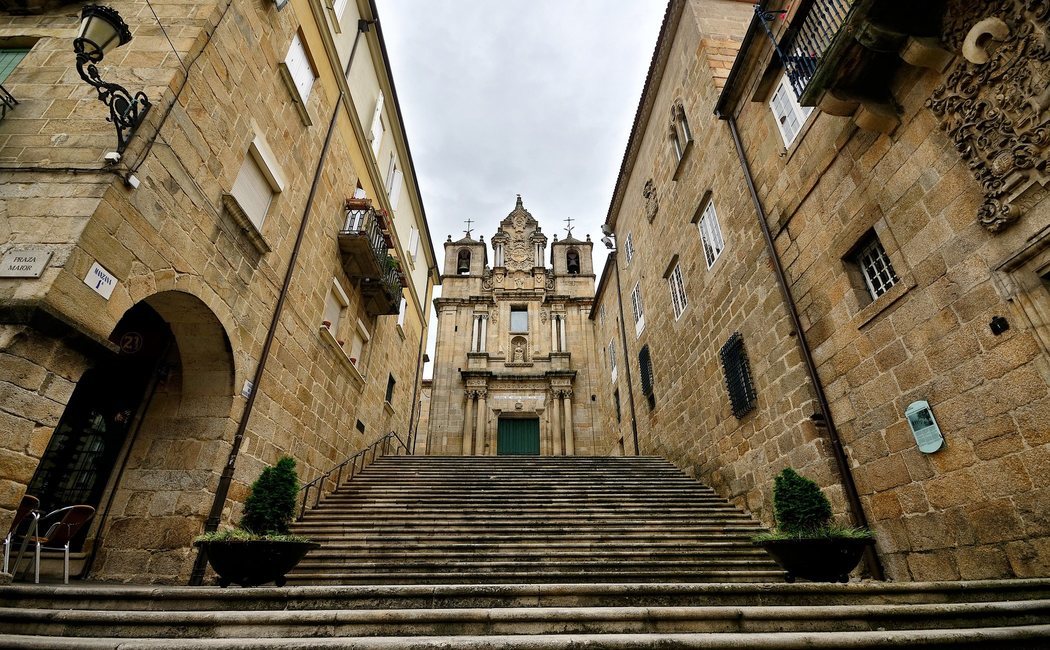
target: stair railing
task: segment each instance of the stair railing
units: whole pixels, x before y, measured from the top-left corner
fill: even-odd
[[[339,488],[345,482],[351,479],[379,457],[392,455],[410,454],[409,447],[396,432],[391,431],[308,483],[304,484],[300,490],[302,496],[298,519],[301,520],[307,510],[318,506],[322,498]],[[312,492],[313,503],[310,502]],[[331,487],[327,489],[330,481]]]

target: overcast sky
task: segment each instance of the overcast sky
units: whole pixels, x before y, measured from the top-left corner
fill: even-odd
[[[594,261],[599,272],[607,252],[598,241],[666,4],[663,0],[379,0],[377,5],[429,225],[440,267],[446,235],[462,238],[465,218],[474,221],[474,236],[491,237],[499,221],[513,209],[517,192],[549,238],[564,237],[564,218],[572,217],[577,238],[589,233],[596,242]],[[428,348],[433,359],[433,339]]]

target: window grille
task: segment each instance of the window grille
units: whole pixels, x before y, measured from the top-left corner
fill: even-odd
[[[605,327],[606,317],[606,310],[604,304],[600,306],[599,313],[599,321],[601,326]]]
[[[651,356],[649,346],[645,345],[639,350],[639,362],[640,380],[642,392],[646,397],[649,403],[650,408],[655,408],[654,379]]]
[[[862,247],[856,257],[856,261],[861,270],[868,292],[873,300],[878,298],[884,294],[899,281],[885,250],[878,238],[872,234],[871,240]]]
[[[698,225],[703,245],[705,257],[708,269],[712,267],[724,249],[725,245],[713,201],[712,199],[705,207]]]
[[[608,347],[608,355],[611,377],[612,381],[615,381],[617,376],[617,359],[615,342],[611,341]]]
[[[632,262],[634,253],[633,247],[632,234],[628,233],[625,240],[624,249],[626,265],[628,265]]]
[[[615,409],[616,419],[617,423],[621,423],[621,410],[620,395],[618,390],[613,391],[613,398]]]
[[[668,278],[668,282],[670,289],[675,319],[678,320],[681,316],[688,304],[685,291],[680,264],[677,264]]]
[[[742,336],[739,332],[735,332],[722,347],[720,351],[728,394],[734,416],[740,419],[755,407],[756,394],[752,379],[749,361],[745,350]]]

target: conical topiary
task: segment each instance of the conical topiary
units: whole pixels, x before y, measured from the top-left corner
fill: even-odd
[[[295,470],[296,464],[295,460],[288,456],[282,456],[274,466],[265,468],[258,479],[251,485],[251,492],[245,503],[241,528],[259,535],[278,534],[287,534],[289,525],[294,516],[299,486],[299,481]]]
[[[829,525],[832,513],[830,502],[815,482],[800,475],[790,468],[785,468],[774,480],[774,512],[778,528],[783,532],[792,535],[815,534]]]

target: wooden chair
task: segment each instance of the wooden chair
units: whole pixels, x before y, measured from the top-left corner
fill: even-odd
[[[69,583],[69,574],[70,543],[84,525],[88,523],[94,515],[95,511],[93,507],[85,505],[72,505],[53,511],[42,517],[40,521],[40,529],[48,531],[43,535],[31,538],[30,541],[35,544],[35,582],[39,584],[41,553],[43,549],[64,551],[64,585]]]
[[[18,557],[20,559],[29,537],[36,534],[36,524],[39,517],[39,499],[28,494],[23,496],[17,510],[9,532],[4,539],[3,562],[3,573],[9,573],[11,548],[16,538],[17,532],[24,521],[28,518],[32,518],[32,524],[22,538],[22,545]]]

